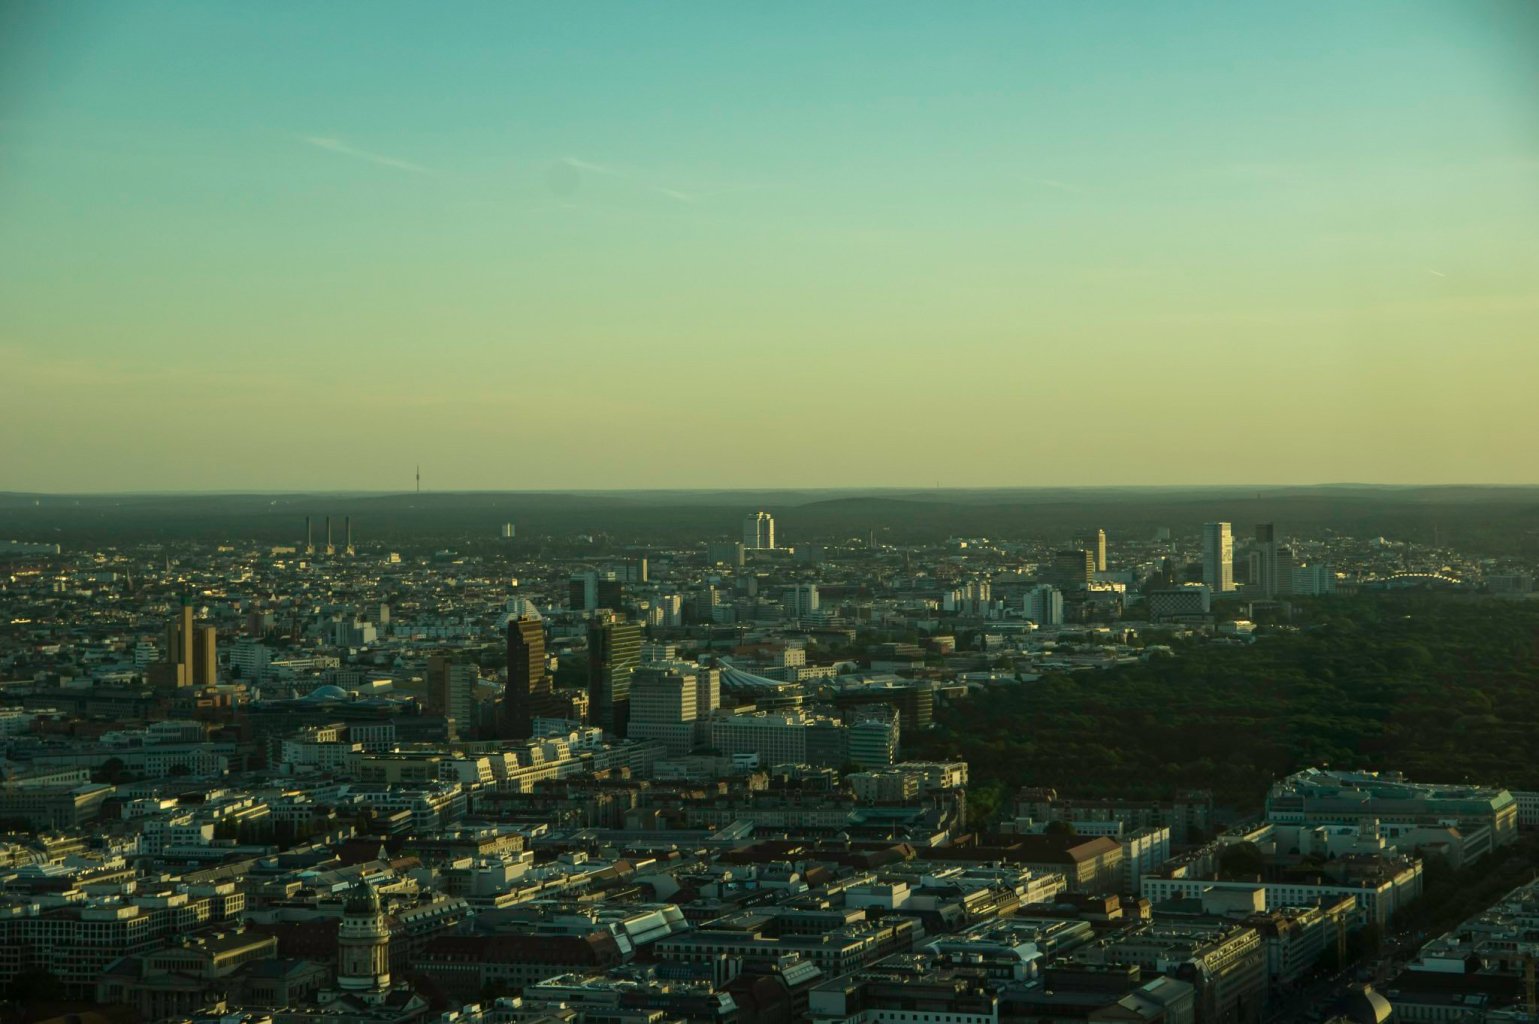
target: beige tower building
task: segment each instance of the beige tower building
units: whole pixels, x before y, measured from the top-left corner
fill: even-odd
[[[217,681],[217,631],[214,626],[197,624],[194,620],[194,611],[190,597],[184,596],[175,616],[167,623],[163,659],[151,668],[150,678],[153,684],[165,688],[177,688],[215,685]]]

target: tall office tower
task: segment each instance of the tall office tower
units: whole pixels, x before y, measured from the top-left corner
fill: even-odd
[[[622,581],[612,572],[587,571],[571,575],[569,582],[569,607],[575,611],[593,611],[601,609],[619,610],[623,602],[624,591]]]
[[[675,593],[658,595],[653,599],[652,606],[656,619],[656,625],[665,628],[675,628],[682,625],[682,612],[683,602],[682,595]]]
[[[211,625],[194,626],[193,662],[192,683],[196,686],[212,686],[217,684],[217,628]]]
[[[818,589],[815,584],[798,584],[782,590],[782,607],[786,618],[797,619],[818,611],[820,602]]]
[[[1278,545],[1276,549],[1276,578],[1277,582],[1276,593],[1279,596],[1293,595],[1293,574],[1298,565],[1293,547],[1286,545]]]
[[[168,633],[168,650],[175,652],[175,661],[179,668],[178,686],[193,685],[193,667],[196,661],[194,611],[189,595],[183,595],[177,616],[170,625],[172,632]]]
[[[631,676],[639,663],[643,632],[643,624],[622,620],[610,612],[600,610],[589,623],[589,705],[590,721],[617,736],[625,737],[628,723]]]
[[[179,688],[193,685],[193,679],[195,660],[195,637],[194,612],[189,595],[184,595],[175,616],[168,622],[166,631],[165,656],[156,681],[166,686]]]
[[[502,708],[503,738],[522,739],[532,736],[533,719],[554,714],[555,706],[552,682],[547,672],[544,623],[531,605],[518,615],[510,615],[507,624],[507,651],[508,675]]]
[[[479,680],[479,671],[476,665],[450,655],[434,655],[428,659],[426,684],[427,694],[427,707],[430,713],[443,715],[450,720],[449,728],[452,739],[471,733],[475,722],[475,690]]]
[[[1103,573],[1107,570],[1106,547],[1106,534],[1104,529],[1097,529],[1087,533],[1082,539],[1083,546],[1092,552],[1095,558],[1094,570]]]
[[[1210,522],[1202,526],[1202,554],[1203,580],[1214,594],[1235,591],[1233,577],[1233,543],[1230,522]]]
[[[1093,580],[1095,571],[1095,555],[1092,551],[1084,549],[1075,549],[1056,552],[1051,563],[1051,569],[1047,576],[1050,581],[1066,589],[1085,590]]]
[[[515,539],[516,535],[516,528],[514,523],[507,522],[502,525],[500,534],[502,539],[508,541]]]
[[[313,537],[312,530],[312,522],[311,517],[307,515],[305,518],[305,538],[304,553],[310,555],[314,553]]]
[[[163,659],[151,666],[149,676],[152,685],[163,688],[176,688],[214,685],[217,681],[216,628],[210,625],[195,624],[191,597],[184,594],[176,614],[166,625]]]
[[[1286,588],[1282,573],[1292,569],[1290,564],[1285,571],[1281,563],[1280,550],[1276,542],[1274,524],[1266,523],[1255,526],[1255,549],[1252,555],[1250,584],[1265,597],[1275,597]]]
[[[1064,606],[1062,593],[1052,586],[1043,584],[1032,588],[1023,594],[1023,610],[1026,617],[1040,626],[1055,625],[1062,625],[1064,620]]]
[[[694,665],[682,662],[641,665],[635,671],[631,680],[628,732],[629,738],[639,740],[655,739],[664,742],[671,756],[686,756],[692,749],[695,736],[695,722],[701,714],[699,695],[699,676]]]
[[[697,710],[700,717],[705,718],[720,708],[721,672],[720,668],[700,666],[696,668],[697,680]]]
[[[900,733],[900,722],[895,709],[883,707],[873,707],[861,710],[856,720],[846,728],[847,760],[863,768],[877,768],[892,765],[897,758]]]
[[[597,591],[598,577],[597,572],[587,571],[571,575],[568,584],[568,607],[574,611],[591,611],[596,609],[598,605]]]
[[[334,551],[331,522],[331,518],[329,515],[325,517],[325,540],[324,553],[327,555],[333,555]]]
[[[748,550],[768,550],[775,549],[774,520],[770,513],[763,511],[746,514],[743,521],[743,547]]]

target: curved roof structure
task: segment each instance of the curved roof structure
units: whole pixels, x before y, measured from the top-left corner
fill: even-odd
[[[380,909],[380,903],[378,895],[371,886],[360,877],[349,889],[344,902],[344,913],[350,915],[373,915],[378,913]]]
[[[1343,996],[1335,1005],[1335,1012],[1356,1024],[1383,1024],[1391,1018],[1393,1012],[1391,1004],[1384,996],[1368,986],[1355,987]]]
[[[780,691],[797,687],[799,684],[772,679],[747,672],[734,666],[725,658],[716,659],[722,670],[722,683],[724,687],[736,691],[761,692]]]

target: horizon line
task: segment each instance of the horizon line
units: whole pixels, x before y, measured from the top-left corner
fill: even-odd
[[[1330,481],[1306,483],[1264,483],[1082,484],[960,485],[775,486],[554,488],[453,488],[423,491],[369,488],[341,489],[222,489],[64,490],[58,491],[0,490],[0,498],[42,498],[304,496],[314,495],[379,497],[383,496],[524,495],[728,494],[791,493],[857,493],[890,492],[913,494],[975,492],[1116,491],[1285,491],[1352,488],[1392,490],[1479,488],[1505,490],[1539,489],[1539,481],[1527,483],[1450,482],[1382,483],[1367,481]]]

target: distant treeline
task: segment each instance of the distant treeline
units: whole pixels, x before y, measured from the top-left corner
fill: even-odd
[[[741,515],[765,507],[775,513],[781,543],[865,541],[873,531],[883,544],[918,544],[956,536],[986,536],[1009,540],[1070,538],[1093,526],[1107,529],[1113,545],[1129,537],[1147,541],[1156,526],[1192,535],[1205,520],[1231,520],[1242,537],[1255,522],[1275,522],[1282,536],[1324,537],[1329,531],[1364,538],[1378,536],[1424,544],[1435,540],[1465,553],[1539,555],[1539,488],[1391,488],[1345,487],[1243,491],[1235,489],[1152,489],[950,491],[854,493],[824,492],[622,492],[571,494],[506,492],[303,495],[170,495],[68,496],[0,494],[0,537],[81,545],[176,541],[283,543],[302,538],[304,515],[313,516],[317,537],[327,514],[340,532],[342,516],[351,516],[359,545],[453,545],[496,540],[503,522],[516,523],[518,545],[568,541],[580,534],[597,536],[601,544],[670,546],[740,536]]]
[[[1417,593],[1376,595],[1319,602],[1300,611],[1301,631],[1266,634],[1247,647],[1188,642],[1175,655],[1113,670],[1046,675],[1040,681],[996,689],[938,710],[938,727],[906,747],[910,756],[960,756],[969,761],[983,811],[999,804],[1019,785],[1050,786],[1071,795],[1166,797],[1187,786],[1212,789],[1217,802],[1244,810],[1259,807],[1272,780],[1309,765],[1400,770],[1413,780],[1456,783],[1468,781],[1539,790],[1539,603]]]

